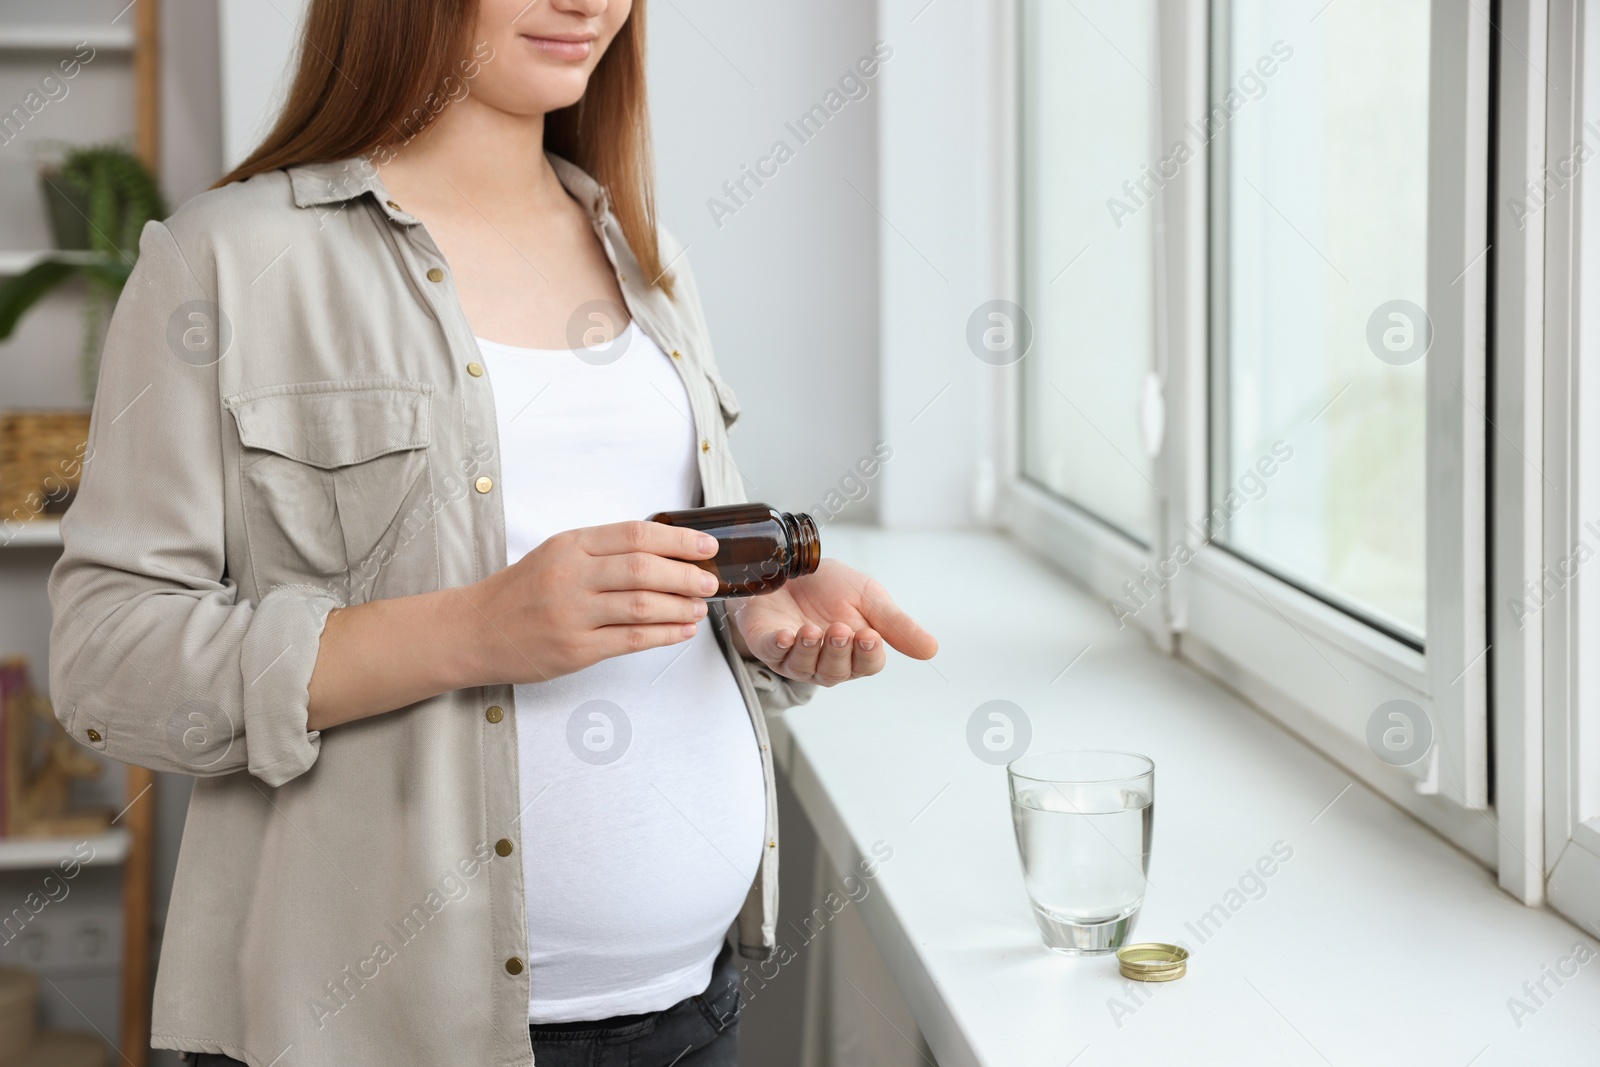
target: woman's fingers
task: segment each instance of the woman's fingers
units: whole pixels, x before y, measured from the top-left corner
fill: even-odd
[[[763,661],[787,677],[828,686],[847,680],[874,675],[886,666],[886,646],[881,635],[869,627],[852,633],[848,624],[836,622],[825,631],[818,627],[808,625],[797,635],[785,630],[766,635],[757,643],[763,647],[751,649]],[[791,641],[787,646],[776,644],[778,638]],[[806,643],[813,639],[817,640],[814,646]]]
[[[885,637],[890,645],[905,655],[918,659],[931,659],[938,651],[938,641],[908,614],[898,607],[878,583],[869,582],[862,596],[859,610],[870,625]]]
[[[854,636],[852,670],[853,677],[863,677],[873,675],[881,671],[886,664],[886,654],[884,642],[876,631],[869,628],[857,632]]]
[[[797,633],[795,642],[778,665],[786,675],[799,679],[809,679],[815,674],[824,634],[823,630],[816,625],[807,623],[803,625]]]
[[[593,614],[592,625],[597,627],[619,625],[645,625],[665,623],[694,623],[707,614],[707,603],[702,599],[644,590],[600,592],[589,599],[589,606]]]
[[[646,625],[620,625],[602,626],[593,631],[599,642],[600,659],[604,659],[680,643],[695,636],[699,627],[693,623],[659,623]]]
[[[704,597],[716,591],[718,584],[715,576],[695,565],[646,552],[635,552],[604,556],[594,561],[596,588],[603,591],[648,590],[685,596]]]
[[[781,667],[786,657],[798,642],[796,633],[793,629],[779,628],[760,633],[753,636],[747,631],[744,635],[751,654],[770,666]]]
[[[637,553],[650,553],[660,556],[690,560],[707,559],[715,555],[717,548],[716,538],[699,531],[646,521],[630,521],[584,528],[575,531],[579,546],[590,555],[598,556]]]
[[[832,685],[851,679],[854,638],[854,634],[848,623],[834,622],[826,630],[820,650],[815,672],[819,682],[825,685]]]
[[[864,674],[875,673],[882,668],[884,660],[883,642],[874,630],[864,630],[857,634],[847,623],[834,622],[826,630],[813,624],[801,626],[792,645],[781,658],[776,660],[762,656],[788,677],[830,686]]]

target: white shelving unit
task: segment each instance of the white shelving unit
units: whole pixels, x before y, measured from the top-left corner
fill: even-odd
[[[0,249],[0,277],[17,275],[23,273],[47,258],[60,259],[68,262],[84,264],[94,262],[102,258],[99,253],[87,251],[27,250],[12,250]]]
[[[58,547],[62,545],[59,519],[36,519],[10,527],[0,524],[0,548]]]
[[[122,829],[114,828],[100,834],[84,837],[44,838],[0,838],[0,871],[44,869],[54,867],[65,861],[78,861],[87,866],[104,866],[120,864],[128,855],[131,842],[130,835]],[[82,846],[86,843],[92,847],[91,859],[83,859]]]
[[[0,25],[0,51],[70,51],[83,42],[98,50],[131,52],[135,46],[135,32],[130,18],[127,24],[87,25],[20,24]]]
[[[8,138],[7,165],[0,168],[0,229],[0,281],[22,274],[50,256],[92,262],[94,253],[53,251],[46,205],[41,200],[31,147],[122,142],[130,133],[136,154],[158,175],[160,169],[163,6],[159,0],[75,0],[71,4],[35,1],[0,6],[0,71],[10,79],[8,107],[48,72],[71,57],[80,63],[69,104],[56,104]],[[153,784],[153,772],[129,766],[121,774],[126,809],[111,832],[89,836],[95,867],[103,872],[92,894],[65,904],[53,921],[93,914],[104,929],[121,928],[115,980],[80,984],[61,1008],[59,1022],[70,1029],[86,1023],[119,1050],[122,1067],[145,1067],[151,1060],[149,1022],[155,818],[154,802],[133,803]],[[53,517],[0,525],[0,653],[22,651],[47,674],[49,613],[46,582],[60,542],[59,522]],[[76,392],[56,367],[40,372],[41,359],[66,360],[76,349],[78,333],[60,314],[30,329],[26,354],[15,348],[0,368],[0,407],[53,409],[75,406]],[[24,882],[65,860],[83,862],[85,836],[62,839],[0,838],[0,870]],[[102,922],[106,906],[121,913],[120,924]],[[180,17],[174,9],[167,29],[175,31]]]

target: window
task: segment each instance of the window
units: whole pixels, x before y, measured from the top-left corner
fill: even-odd
[[[1195,657],[1225,677],[1238,676],[1302,732],[1326,734],[1322,745],[1424,816],[1448,823],[1489,806],[1486,300],[1489,155],[1488,28],[1481,15],[1456,5],[1416,0],[1214,0],[1211,6],[1209,94],[1209,426],[1189,444],[1210,449],[1210,493],[1195,519],[1213,540],[1196,554],[1185,639]],[[1494,823],[1480,817],[1462,823],[1463,847],[1494,855]],[[1419,743],[1415,762],[1387,748],[1391,723]]]
[[[1142,545],[1155,539],[1155,502],[1150,443],[1141,433],[1141,403],[1153,365],[1155,300],[1153,287],[1155,218],[1146,171],[1155,156],[1155,0],[1024,0],[1021,11],[1025,89],[1021,96],[1021,195],[1026,224],[1021,236],[1023,302],[1033,331],[1033,349],[1022,365],[1022,471],[1029,480]]]
[[[1212,506],[1238,503],[1211,536],[1245,559],[1421,648],[1426,626],[1426,392],[1429,145],[1429,0],[1345,0],[1341,3],[1234,0],[1219,28],[1210,122],[1220,128],[1214,224],[1223,255],[1213,355]]]
[[[1018,379],[1017,453],[1005,510],[1012,533],[1075,572],[1118,617],[1245,695],[1484,863],[1508,872],[1508,856],[1531,848],[1526,821],[1501,824],[1491,784],[1491,733],[1489,691],[1490,645],[1489,485],[1517,446],[1506,438],[1490,452],[1490,280],[1506,266],[1490,246],[1491,186],[1499,177],[1491,140],[1491,30],[1485,10],[1440,0],[1219,0],[1160,11],[1152,4],[1021,1],[1019,12],[1017,293],[1037,332]],[[1420,746],[1397,754],[1388,746],[1396,708]],[[1517,771],[1501,760],[1495,786],[1523,790],[1531,758]]]

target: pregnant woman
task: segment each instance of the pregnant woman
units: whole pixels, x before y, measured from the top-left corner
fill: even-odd
[[[643,0],[614,0],[311,0],[300,63],[282,116],[262,146],[217,187],[146,230],[106,345],[83,484],[63,527],[65,552],[53,576],[52,691],[62,723],[82,743],[126,762],[197,776],[164,935],[152,1041],[204,1064],[364,1067],[403,1065],[732,1065],[739,1007],[735,956],[764,959],[775,946],[778,836],[766,719],[822,686],[881,671],[888,646],[927,659],[937,645],[875,582],[834,561],[762,598],[708,604],[710,537],[640,519],[657,511],[746,499],[726,438],[739,406],[717,373],[689,266],[654,221],[644,88]]]

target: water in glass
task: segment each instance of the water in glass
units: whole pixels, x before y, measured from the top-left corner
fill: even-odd
[[[1145,772],[1121,781],[1074,782],[1055,778],[1110,773],[1090,766],[1100,754],[1083,753],[1084,761],[1058,760],[1055,768],[1026,759],[1013,765],[1010,806],[1028,894],[1045,942],[1055,950],[1078,954],[1096,954],[1111,951],[1125,942],[1145,897],[1153,820],[1153,768],[1131,764],[1125,769]],[[1047,780],[1040,780],[1017,773],[1018,766]],[[1142,761],[1130,754],[1109,753],[1103,755]]]

